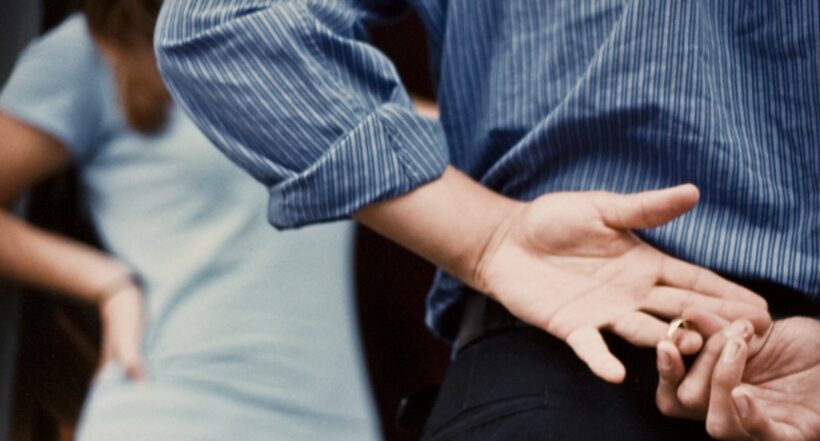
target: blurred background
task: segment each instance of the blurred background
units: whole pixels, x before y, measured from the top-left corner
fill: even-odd
[[[100,323],[94,308],[48,292],[21,292],[19,288],[0,280],[0,437],[14,441],[70,440],[97,362],[100,339]],[[403,396],[440,383],[447,366],[449,355],[447,347],[433,338],[424,326],[424,302],[434,271],[430,265],[365,229],[359,228],[356,241],[356,266],[359,324],[372,386],[382,423],[385,439],[401,441],[415,439],[411,434],[395,429],[396,409]],[[70,170],[38,186],[16,209],[34,223],[95,245],[97,240],[82,206],[76,176]],[[79,1],[63,0],[0,1],[0,84],[4,83],[18,53],[31,39],[53,27],[79,6]],[[433,99],[422,28],[418,18],[410,14],[401,20],[372,30],[373,42],[392,58],[412,95]]]

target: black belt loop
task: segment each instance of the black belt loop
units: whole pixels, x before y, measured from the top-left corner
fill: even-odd
[[[482,294],[474,291],[471,296],[467,299],[456,339],[453,345],[455,355],[469,345],[487,337],[498,334],[511,329],[528,327],[526,323],[515,317],[500,304]]]

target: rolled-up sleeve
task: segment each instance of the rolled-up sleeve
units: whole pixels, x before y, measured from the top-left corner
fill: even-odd
[[[230,0],[178,0],[166,2],[157,27],[156,44],[160,70],[173,96],[205,133],[227,155],[270,189],[269,219],[278,229],[343,218],[370,203],[396,197],[440,176],[448,162],[446,139],[439,123],[417,115],[391,62],[366,42],[366,23],[397,12],[397,6],[390,1]]]

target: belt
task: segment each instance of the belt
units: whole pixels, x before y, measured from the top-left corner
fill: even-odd
[[[464,310],[457,335],[453,345],[455,355],[466,347],[483,339],[515,329],[532,327],[515,317],[497,302],[473,290],[465,302]],[[742,285],[766,298],[769,305],[769,310],[774,320],[798,315],[813,317],[820,319],[820,301],[814,301],[796,290],[769,282],[734,280],[738,284]]]
[[[512,329],[523,328],[531,326],[512,315],[500,304],[484,295],[473,291],[466,301],[458,333],[453,345],[454,355],[466,347],[482,339],[503,333]]]

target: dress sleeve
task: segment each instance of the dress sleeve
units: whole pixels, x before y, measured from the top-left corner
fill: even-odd
[[[68,19],[56,29],[31,43],[19,57],[11,76],[0,94],[0,111],[54,137],[67,147],[76,161],[84,161],[94,147],[100,122],[100,73],[101,62],[81,15],[75,15]]]
[[[440,176],[449,161],[444,133],[439,123],[418,116],[390,60],[367,42],[366,24],[399,14],[404,5],[397,1],[309,0],[181,0],[166,3],[159,20],[155,44],[162,74],[174,97],[218,147],[270,189],[269,219],[277,228],[287,228],[346,217],[369,203],[396,197]]]

